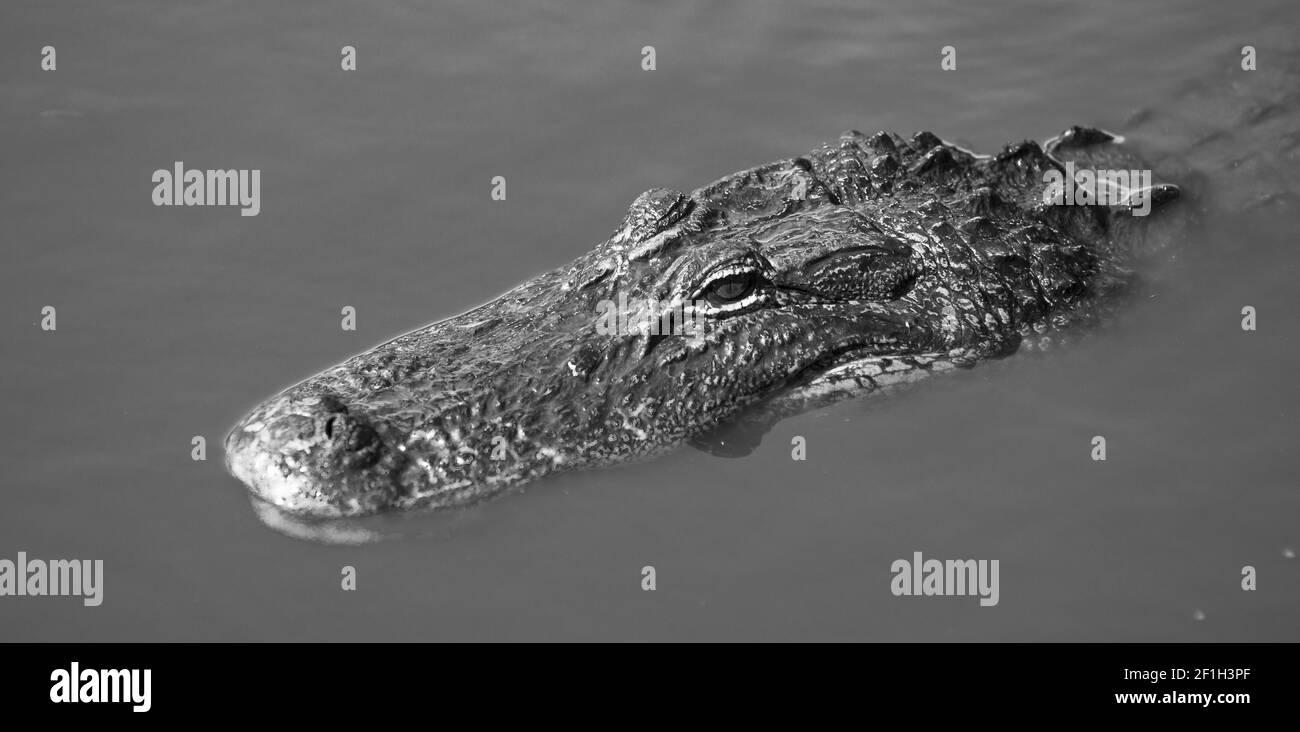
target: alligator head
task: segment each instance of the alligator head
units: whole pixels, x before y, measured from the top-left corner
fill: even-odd
[[[467,503],[555,471],[618,462],[657,453],[709,432],[756,404],[809,405],[832,395],[863,393],[1017,351],[1024,340],[1102,316],[1130,282],[1134,245],[1144,231],[1124,206],[1048,206],[1042,198],[1046,173],[1062,170],[1062,159],[1116,159],[1116,138],[1097,130],[1074,128],[1043,148],[1032,142],[1009,146],[996,156],[977,156],[923,132],[906,141],[896,135],[849,133],[810,154],[739,172],[689,194],[655,188],[639,196],[612,237],[566,267],[542,274],[478,308],[398,337],[287,389],[247,414],[226,439],[227,466],[258,497],[288,512],[318,516],[348,516]],[[637,309],[667,302],[678,321],[611,317],[611,306]],[[1177,196],[1175,187],[1145,190],[1158,203]]]

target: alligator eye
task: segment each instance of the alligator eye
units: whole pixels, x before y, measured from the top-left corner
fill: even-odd
[[[723,276],[712,281],[707,287],[704,294],[710,305],[717,307],[722,307],[740,302],[749,297],[758,287],[759,279],[756,273],[752,271],[745,271]]]

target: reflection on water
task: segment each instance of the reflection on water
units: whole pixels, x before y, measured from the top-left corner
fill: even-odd
[[[1284,112],[1262,118],[1258,139],[1238,133],[1240,106],[1187,89],[1234,68],[1243,42],[1260,47],[1259,85],[1291,40],[1277,33],[1295,13],[1288,2],[1053,5],[936,1],[877,3],[667,3],[596,6],[373,3],[18,5],[4,29],[57,40],[60,70],[41,73],[28,43],[0,43],[0,125],[5,131],[3,326],[5,419],[0,550],[105,559],[106,602],[93,612],[53,602],[0,603],[0,627],[24,638],[69,640],[362,639],[840,639],[1299,640],[1293,618],[1300,596],[1296,560],[1293,411],[1300,348],[1282,333],[1295,316],[1295,214],[1284,201],[1251,209],[1260,188],[1294,190],[1296,153],[1284,101],[1297,85],[1252,91]],[[254,511],[217,456],[191,461],[192,435],[216,445],[241,413],[271,392],[401,332],[456,313],[582,253],[609,234],[633,197],[652,186],[692,189],[729,172],[809,150],[845,129],[927,130],[982,154],[1023,139],[1045,139],[1076,123],[1117,130],[1217,195],[1172,284],[1104,335],[1048,355],[954,375],[896,399],[842,405],[781,421],[746,458],[724,461],[691,449],[649,463],[564,475],[464,512],[321,528]],[[913,554],[1001,559],[1002,597],[995,609],[890,595],[889,564]],[[191,167],[262,169],[261,214],[150,205],[150,172],[180,159]],[[1110,445],[1106,463],[1088,461],[1089,440],[1100,433]],[[43,305],[58,306],[56,333],[32,325]],[[1247,594],[1238,585],[1242,566],[1258,567],[1261,589]],[[358,47],[358,71],[337,70],[344,43]],[[956,45],[958,70],[938,72],[939,48]],[[357,568],[357,593],[339,592],[339,567]],[[508,202],[488,198],[494,175],[509,179]],[[340,332],[338,311],[356,307],[358,331]],[[808,439],[808,461],[789,460],[793,435]],[[659,590],[640,591],[640,569],[655,565]],[[1240,330],[1244,305],[1260,312],[1258,332]],[[641,71],[640,48],[656,46],[658,70]]]
[[[271,504],[250,495],[250,502],[259,519],[269,527],[284,534],[295,538],[327,544],[348,545],[357,545],[370,543],[386,539],[397,539],[402,537],[401,533],[374,529],[361,526],[362,519],[315,520],[286,512]]]

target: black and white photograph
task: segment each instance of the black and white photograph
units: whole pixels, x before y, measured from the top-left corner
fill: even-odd
[[[345,675],[476,644],[862,644],[876,658],[987,670],[979,684],[1048,684],[998,671],[1000,653],[1060,659],[1059,709],[1218,708],[1226,720],[1282,703],[1300,676],[1279,658],[1300,638],[1300,411],[1300,7],[1293,0],[1175,1],[870,0],[609,2],[5,0],[0,5],[1,296],[0,627],[4,706],[122,718],[205,713],[177,683],[180,662],[223,674],[227,661],[281,671],[286,699],[323,662]],[[906,695],[907,674],[873,668],[861,684]]]

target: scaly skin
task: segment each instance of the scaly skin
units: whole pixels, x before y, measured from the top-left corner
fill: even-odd
[[[553,472],[629,460],[662,452],[725,424],[747,408],[764,405],[785,413],[1016,352],[1024,339],[1103,318],[1130,286],[1136,253],[1151,246],[1148,224],[1119,209],[1042,204],[1044,173],[1069,159],[1139,167],[1110,134],[1076,127],[1042,147],[1027,141],[992,157],[975,156],[923,132],[906,141],[894,135],[849,133],[810,154],[741,171],[687,195],[657,188],[638,196],[615,235],[566,267],[546,273],[467,313],[415,330],[297,384],[259,406],[235,426],[226,441],[227,466],[258,497],[290,513],[328,518],[466,504]],[[701,301],[702,327],[693,335],[605,334],[599,333],[600,301]],[[1178,189],[1160,185],[1151,192],[1157,204],[1176,198]]]

